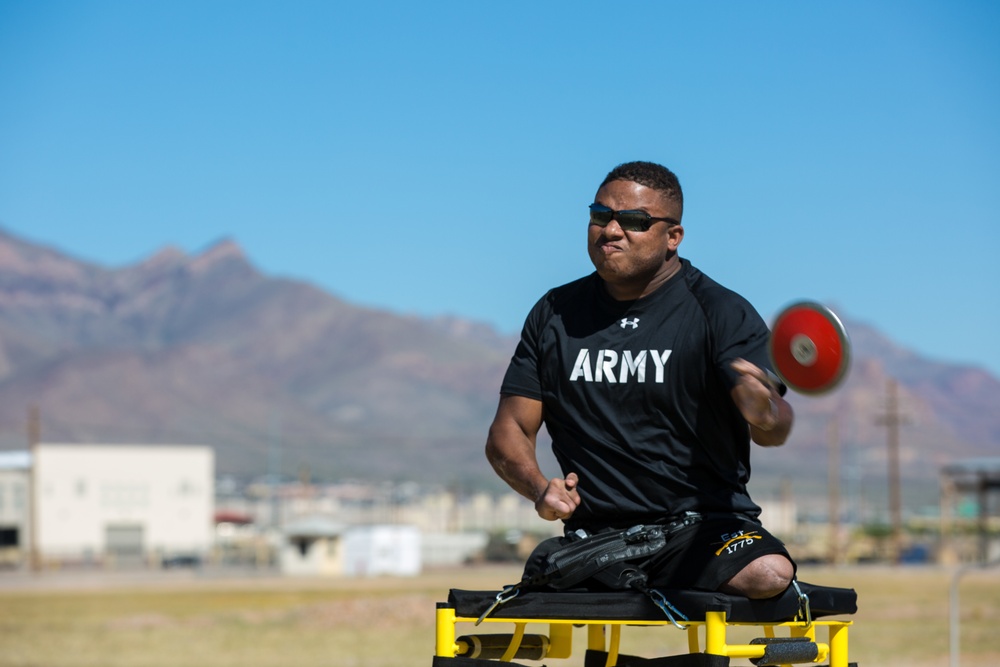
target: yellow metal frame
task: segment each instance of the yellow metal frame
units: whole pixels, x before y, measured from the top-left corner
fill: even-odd
[[[678,621],[687,634],[689,653],[702,652],[699,636],[699,628],[704,628],[704,653],[739,658],[761,658],[766,648],[764,644],[730,644],[727,639],[729,627],[761,627],[765,637],[776,637],[775,628],[788,628],[788,637],[807,638],[818,646],[818,655],[814,663],[828,661],[829,667],[848,667],[848,629],[854,622],[842,620],[823,620],[762,623],[736,623],[726,621],[725,612],[708,611],[704,621]],[[515,627],[513,641],[499,662],[509,662],[513,659],[528,624],[549,624],[547,659],[565,659],[572,655],[572,630],[574,626],[587,626],[587,649],[608,652],[606,667],[615,667],[618,658],[622,627],[626,625],[635,626],[658,626],[671,625],[670,620],[655,621],[555,619],[547,618],[508,618],[498,615],[484,619],[483,624],[512,623]],[[442,657],[455,657],[465,650],[465,646],[457,641],[457,624],[476,623],[477,618],[457,616],[454,608],[442,606],[437,609],[436,622],[436,655]],[[821,627],[827,630],[825,643],[817,641],[817,630]]]

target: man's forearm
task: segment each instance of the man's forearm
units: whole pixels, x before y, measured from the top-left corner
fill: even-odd
[[[497,434],[491,429],[486,448],[486,455],[495,472],[515,491],[534,503],[546,486],[548,481],[539,468],[535,453],[535,445],[523,434]]]

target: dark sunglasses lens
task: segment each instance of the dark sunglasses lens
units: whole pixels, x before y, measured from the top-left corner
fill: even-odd
[[[602,227],[608,225],[611,221],[614,215],[614,211],[609,208],[595,204],[590,206],[590,221],[591,223]]]
[[[645,231],[649,229],[649,224],[650,216],[642,211],[618,211],[617,218],[620,227],[625,231]]]

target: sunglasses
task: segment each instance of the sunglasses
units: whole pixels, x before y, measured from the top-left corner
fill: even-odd
[[[653,222],[664,221],[671,225],[679,225],[680,221],[669,217],[654,217],[641,210],[615,210],[599,204],[593,204],[589,205],[590,213],[590,223],[602,227],[607,226],[612,220],[616,220],[623,231],[634,232],[638,231],[643,232],[648,231]]]

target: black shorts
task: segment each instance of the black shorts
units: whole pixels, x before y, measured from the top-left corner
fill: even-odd
[[[692,524],[673,530],[668,536],[666,546],[652,556],[641,566],[648,576],[650,586],[661,588],[696,589],[715,591],[756,559],[764,555],[781,554],[794,563],[782,542],[763,529],[760,523],[743,515],[711,514]]]

